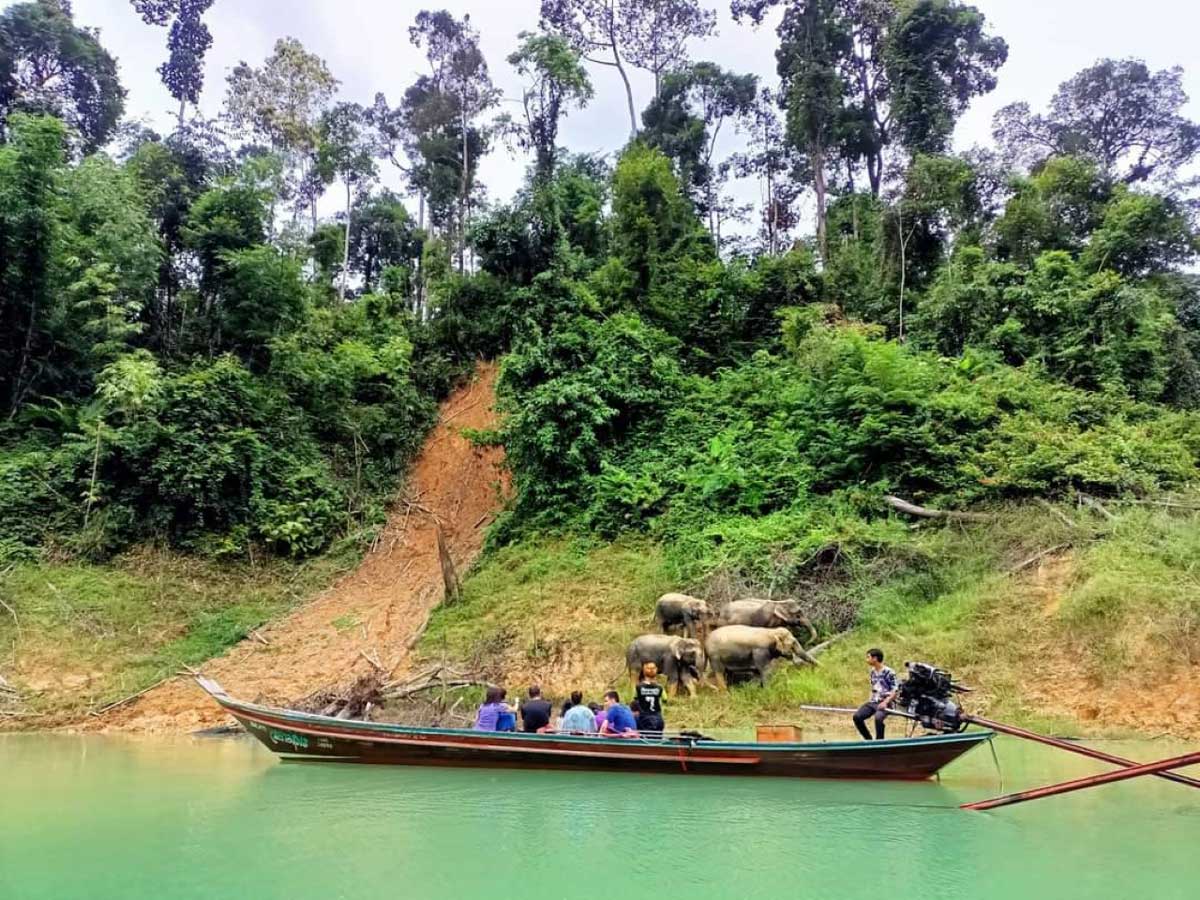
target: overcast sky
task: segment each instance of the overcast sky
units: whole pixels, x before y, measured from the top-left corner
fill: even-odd
[[[519,96],[519,82],[505,60],[516,44],[519,31],[536,28],[538,0],[217,0],[207,18],[215,42],[207,58],[207,82],[201,106],[209,115],[218,112],[224,96],[226,74],[240,59],[259,65],[280,36],[296,36],[308,49],[324,57],[341,84],[342,98],[369,104],[377,91],[384,91],[394,104],[424,66],[422,55],[408,41],[407,28],[421,8],[446,8],[458,15],[471,14],[496,83],[510,99]],[[961,148],[989,141],[991,114],[1007,103],[1023,99],[1042,109],[1058,84],[1102,56],[1141,57],[1155,69],[1183,64],[1193,117],[1200,118],[1200,67],[1195,48],[1200,26],[1200,6],[1183,0],[1142,0],[1133,4],[1111,0],[976,0],[995,33],[1007,39],[1011,53],[994,92],[977,100],[959,125],[956,140]],[[73,0],[77,22],[102,29],[102,42],[119,61],[122,80],[128,91],[127,115],[168,127],[175,104],[160,83],[155,69],[165,57],[166,30],[144,25],[126,0]],[[592,67],[597,96],[587,109],[570,113],[559,140],[574,151],[614,151],[627,140],[628,120],[620,80],[612,68]],[[728,0],[701,0],[718,11],[718,36],[691,46],[692,59],[710,59],[733,71],[758,73],[766,84],[774,84],[774,19],[757,30],[731,21]],[[507,199],[521,182],[527,161],[500,148],[488,157],[480,174],[493,199]],[[648,75],[635,82],[635,101],[642,108],[653,91]],[[738,193],[754,195],[748,186]]]

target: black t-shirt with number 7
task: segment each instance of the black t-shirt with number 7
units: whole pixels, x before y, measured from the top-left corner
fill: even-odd
[[[635,694],[640,714],[662,716],[662,701],[663,689],[661,685],[651,682],[639,682],[636,687]]]

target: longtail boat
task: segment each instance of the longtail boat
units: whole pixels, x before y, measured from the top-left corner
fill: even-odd
[[[874,741],[807,743],[743,743],[680,735],[638,739],[589,735],[507,733],[435,728],[417,728],[386,723],[347,720],[258,705],[231,698],[217,682],[201,677],[196,682],[268,749],[285,758],[371,764],[597,770],[667,773],[723,774],[846,779],[926,780],[969,750],[995,737],[991,730]]]

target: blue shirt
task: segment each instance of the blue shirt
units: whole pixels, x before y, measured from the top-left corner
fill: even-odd
[[[618,734],[628,731],[636,731],[636,721],[630,709],[623,704],[615,704],[607,710],[607,723],[609,731]]]
[[[596,731],[594,715],[586,705],[577,705],[570,708],[563,716],[560,727],[561,732],[573,732],[592,733]]]
[[[884,666],[877,671],[873,670],[869,673],[871,688],[871,702],[878,703],[885,697],[895,691],[897,686],[897,678],[895,672],[888,666]]]

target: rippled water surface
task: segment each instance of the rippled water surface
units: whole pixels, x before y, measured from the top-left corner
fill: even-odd
[[[617,898],[993,898],[1200,898],[1200,791],[1148,778],[983,814],[958,811],[957,803],[999,793],[995,764],[985,747],[947,769],[940,784],[875,784],[766,779],[366,767],[283,763],[245,740],[139,741],[96,737],[0,736],[0,899],[7,900],[242,898],[455,898]],[[997,744],[1005,790],[1106,770],[1099,764],[1002,738]],[[1175,744],[1105,744],[1109,751],[1148,760],[1183,752]]]

